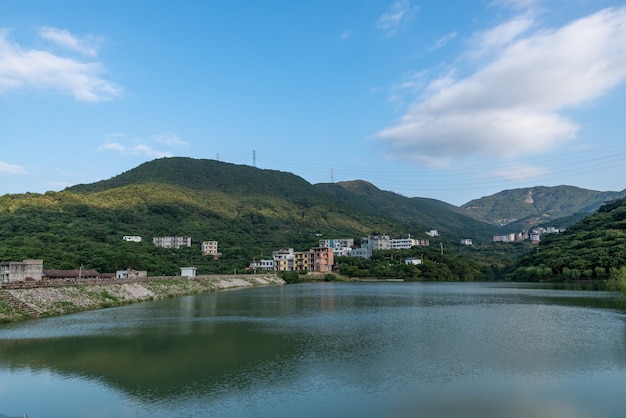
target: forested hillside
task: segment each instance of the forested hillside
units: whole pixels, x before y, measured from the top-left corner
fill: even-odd
[[[603,204],[596,213],[586,218],[563,233],[548,235],[542,243],[530,254],[523,258],[510,277],[515,280],[531,281],[546,280],[571,281],[584,280],[605,280],[616,276],[620,268],[626,267],[626,198]]]
[[[228,272],[244,269],[252,258],[271,257],[272,250],[284,247],[304,250],[316,245],[320,238],[352,237],[358,242],[362,236],[384,233],[394,236],[424,237],[427,230],[438,229],[444,232],[442,239],[454,242],[461,238],[489,239],[497,228],[463,215],[461,209],[436,201],[411,199],[375,188],[353,188],[348,184],[314,186],[294,174],[208,160],[184,158],[165,158],[149,162],[109,180],[71,187],[63,191],[0,196],[0,260],[44,259],[45,268],[71,269],[81,266],[107,272],[130,267],[147,271],[151,274],[177,274],[180,266],[195,265],[199,273]],[[151,243],[154,236],[186,235],[192,238],[193,247],[178,250],[157,248]],[[217,260],[200,254],[200,243],[206,240],[217,240],[222,254]],[[122,241],[124,235],[138,235],[144,239],[139,243]]]

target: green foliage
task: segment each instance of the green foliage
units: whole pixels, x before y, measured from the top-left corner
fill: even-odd
[[[0,260],[20,260],[28,258],[42,258],[47,269],[75,269],[81,266],[107,272],[130,268],[148,271],[149,275],[180,275],[180,267],[192,265],[198,268],[198,274],[227,273],[244,270],[252,258],[269,257],[274,250],[285,247],[303,250],[316,246],[320,237],[360,237],[383,232],[399,236],[424,237],[425,230],[438,229],[456,239],[454,234],[491,239],[493,227],[466,216],[461,209],[430,199],[411,199],[389,192],[384,192],[362,182],[314,186],[293,174],[207,160],[183,158],[164,158],[147,163],[111,179],[87,185],[78,185],[59,192],[0,196]],[[176,250],[156,248],[151,242],[153,236],[184,235],[192,238],[193,247]],[[222,255],[217,259],[201,255],[200,241],[217,239]],[[144,237],[141,243],[122,241],[123,235],[138,235]]]
[[[550,235],[546,237],[536,249],[521,260],[511,274],[511,278],[515,280],[536,281],[546,280],[561,281],[596,280],[608,280],[626,264],[626,199],[622,199],[604,205],[594,214],[586,218],[563,233]]]
[[[297,272],[293,271],[285,271],[281,273],[281,276],[284,281],[289,284],[299,283],[300,281],[300,276]]]

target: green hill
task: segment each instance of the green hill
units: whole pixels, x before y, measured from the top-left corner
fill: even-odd
[[[316,245],[320,238],[352,237],[357,241],[364,236],[377,233],[418,238],[430,229],[439,229],[451,240],[462,238],[489,239],[495,228],[465,215],[462,209],[430,199],[412,199],[378,189],[364,182],[312,185],[294,174],[214,161],[185,158],[163,158],[146,163],[110,179],[90,184],[73,186],[60,192],[0,196],[0,260],[44,259],[46,268],[68,269],[82,266],[108,272],[129,267],[148,271],[151,275],[179,273],[179,266],[194,264],[200,273],[229,272],[244,268],[252,258],[270,257],[273,250],[284,247],[304,250]],[[157,248],[151,243],[154,236],[186,235],[192,238],[193,247],[178,250]],[[200,241],[217,240],[222,255],[218,260],[200,255]],[[123,235],[138,235],[144,239],[139,243],[122,241]]]
[[[511,276],[515,280],[528,280],[532,281],[543,280],[571,281],[584,280],[605,280],[616,276],[619,270],[626,265],[626,199],[620,199],[602,205],[597,212],[571,227],[562,233],[548,235],[532,253],[524,257],[515,268]]]
[[[538,187],[507,190],[492,195],[471,201],[461,206],[477,219],[496,225],[506,225],[512,232],[547,223],[553,226],[567,227],[598,209],[603,202],[620,198],[626,196],[626,190],[619,192],[602,192],[584,189],[572,186],[545,187]]]

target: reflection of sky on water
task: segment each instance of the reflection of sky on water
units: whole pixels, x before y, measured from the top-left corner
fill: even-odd
[[[625,314],[615,309],[598,309],[590,299],[612,300],[611,294],[492,287],[488,285],[351,284],[319,284],[229,292],[136,305],[0,327],[0,413],[28,412],[30,418],[77,416],[231,416],[303,416],[404,416],[455,417],[525,416],[542,417],[622,417],[626,402],[618,389],[626,386]],[[21,406],[32,401],[32,392],[40,393],[32,409]]]

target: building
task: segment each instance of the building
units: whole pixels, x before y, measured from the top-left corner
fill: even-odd
[[[327,247],[316,247],[309,250],[312,254],[312,270],[319,272],[331,272],[334,264],[334,253],[332,249]]]
[[[142,237],[140,236],[123,236],[123,240],[125,241],[136,242],[140,242],[142,241]]]
[[[76,269],[63,270],[53,269],[47,269],[43,270],[43,280],[70,279],[74,280],[79,279],[100,279],[102,275],[98,271],[94,269],[86,269],[82,268]]]
[[[203,241],[201,245],[201,250],[203,255],[212,255],[216,256],[221,254],[218,251],[218,241]]]
[[[181,276],[183,277],[194,278],[196,277],[197,268],[193,267],[182,267],[180,268],[181,272]]]
[[[14,282],[37,281],[41,281],[43,276],[43,260],[37,259],[28,259],[21,262],[4,262],[0,263],[0,282]]]
[[[415,246],[415,240],[410,237],[410,235],[409,234],[408,238],[392,239],[389,240],[389,248],[392,249],[409,249]]]
[[[422,260],[420,258],[410,257],[405,260],[405,264],[410,265],[408,264],[414,265],[418,265],[422,264]]]
[[[117,271],[115,275],[116,279],[133,279],[146,278],[147,276],[147,271],[139,271],[131,269],[126,269],[128,270],[121,270]]]
[[[163,248],[173,248],[177,249],[183,247],[191,247],[191,238],[183,236],[180,237],[176,236],[166,236],[162,237],[153,237],[153,244],[158,247]]]
[[[305,252],[294,252],[294,270],[300,272],[309,271],[313,269],[313,261],[312,254],[309,250]]]
[[[390,239],[388,235],[376,235],[372,237],[365,237],[361,239],[361,248],[367,248],[371,250],[386,250],[390,249]]]
[[[368,259],[372,256],[372,250],[368,248],[355,248],[350,252],[350,256],[353,257],[358,257]]]
[[[350,238],[343,238],[339,239],[323,239],[319,240],[319,247],[325,247],[332,248],[335,256],[349,256],[351,251],[354,246],[354,240]]]
[[[473,245],[473,243],[472,239],[462,239],[461,242],[462,245],[471,246]]]
[[[293,248],[285,248],[273,252],[274,271],[279,271],[277,272],[286,271],[293,271],[294,267],[295,257]]]
[[[268,271],[273,271],[274,269],[274,260],[262,259],[260,260],[254,260],[249,264],[249,268],[254,269],[258,269]]]
[[[427,232],[426,233],[426,234],[432,237],[440,236],[439,235],[439,234],[437,230],[431,230]]]

